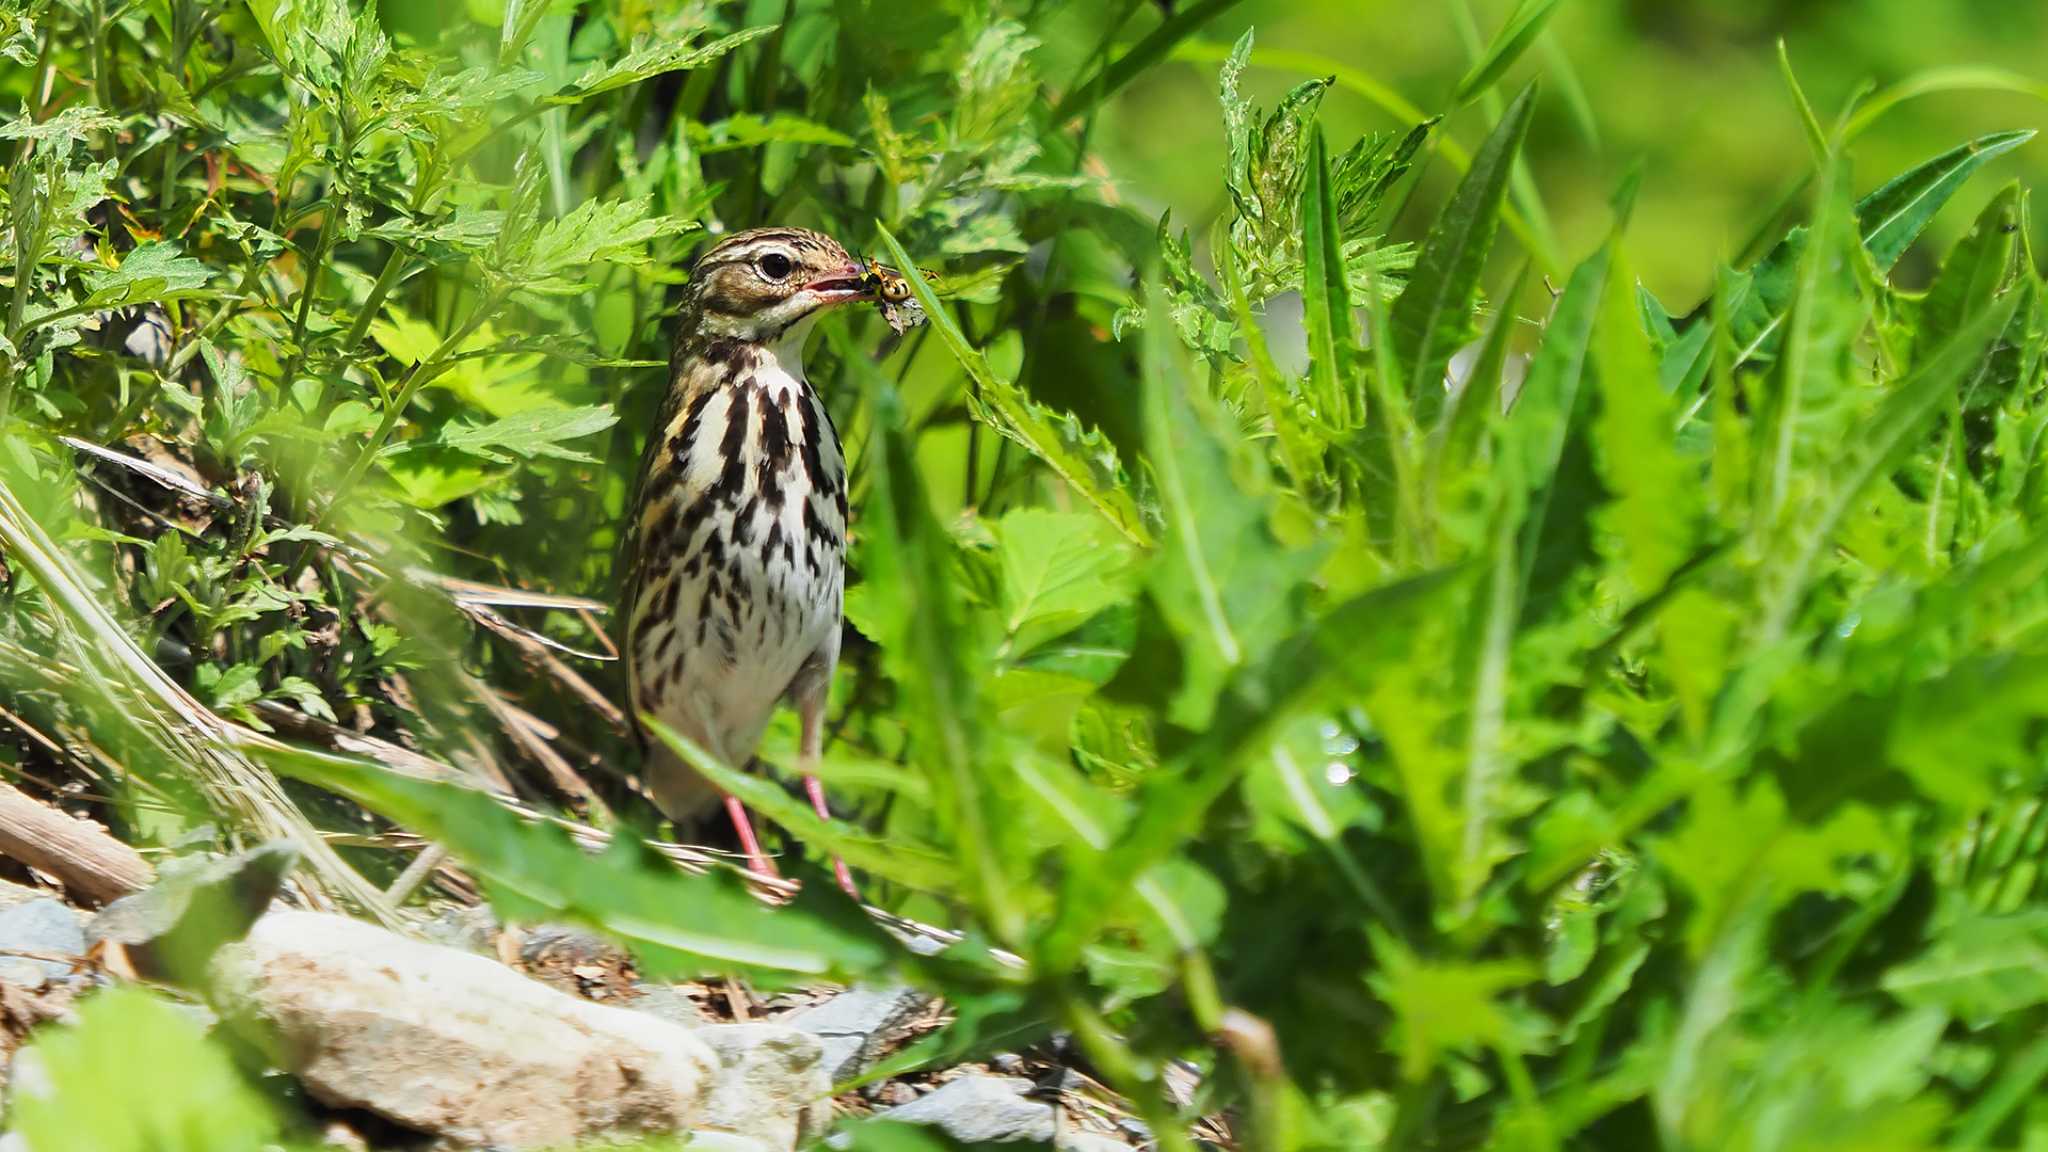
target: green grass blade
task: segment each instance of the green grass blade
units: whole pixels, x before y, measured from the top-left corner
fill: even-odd
[[[1578,70],[1554,33],[1547,32],[1539,39],[1545,54],[1546,67],[1553,85],[1571,114],[1574,123],[1588,147],[1597,153],[1603,146],[1597,116]]]
[[[878,225],[885,250],[911,287],[932,328],[980,390],[981,411],[998,430],[1032,452],[1133,543],[1148,547],[1152,540],[1136,501],[1120,478],[1113,448],[1097,434],[1059,426],[1062,419],[1072,426],[1073,417],[1053,414],[1029,398],[1015,383],[998,378],[979,350],[970,344],[949,309],[941,301],[887,228]]]
[[[1781,74],[1797,110],[1810,147],[1817,164],[1824,164],[1832,150],[1827,134],[1821,125],[1798,79],[1790,58],[1786,41],[1781,37],[1777,44],[1777,57]]]
[[[1535,41],[1562,0],[1521,0],[1459,84],[1453,98],[1455,104],[1465,104],[1492,87]]]
[[[1513,162],[1526,135],[1534,103],[1533,86],[1518,97],[1475,158],[1473,166],[1431,230],[1404,291],[1391,312],[1393,346],[1406,377],[1404,387],[1419,426],[1433,426],[1443,405],[1445,369],[1452,355],[1467,340],[1472,310],[1497,226]]]
[[[1052,118],[1054,124],[1063,124],[1090,111],[1173,51],[1175,47],[1198,31],[1212,19],[1236,5],[1241,0],[1199,0],[1193,4],[1172,15],[1145,37],[1104,68],[1092,79],[1063,98],[1055,109]]]
[[[1359,385],[1363,375],[1354,370],[1356,346],[1352,307],[1331,181],[1330,164],[1323,131],[1318,126],[1311,134],[1307,170],[1302,192],[1304,324],[1308,337],[1310,384],[1324,420],[1346,429],[1362,425],[1366,417],[1365,395]]]
[[[1503,376],[1517,321],[1514,309],[1531,269],[1526,261],[1497,301],[1495,315],[1462,386],[1453,393],[1432,436],[1426,473],[1430,486],[1440,499],[1447,494],[1446,486],[1460,477],[1475,457],[1484,431],[1500,412]]]
[[[1966,65],[1933,69],[1916,74],[1880,90],[1862,104],[1848,121],[1845,137],[1852,140],[1859,137],[1879,120],[1905,102],[1931,95],[1950,93],[2007,93],[2023,95],[2048,102],[2048,83],[2000,68]]]

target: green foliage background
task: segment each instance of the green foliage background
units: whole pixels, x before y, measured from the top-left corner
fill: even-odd
[[[0,352],[0,658],[20,780],[82,779],[94,811],[135,843],[182,853],[283,836],[300,844],[302,899],[408,925],[393,829],[445,845],[508,915],[582,920],[620,936],[657,977],[732,972],[763,981],[903,975],[944,991],[957,1019],[899,1063],[955,1061],[1057,1031],[1177,1149],[1194,1113],[1225,1109],[1250,1148],[1954,1148],[2048,1144],[2040,791],[2048,697],[2042,362],[2048,336],[2028,193],[1995,170],[2037,164],[2034,102],[1989,124],[1926,112],[1940,100],[2039,96],[2010,74],[1903,71],[1999,62],[2041,19],[1997,6],[1998,45],[1872,58],[1842,47],[1905,40],[1915,6],[1831,5],[1796,26],[1778,76],[1767,44],[1714,48],[1734,130],[1673,127],[1636,59],[1774,29],[1778,6],[1451,5],[1414,50],[1352,45],[1374,6],[1299,5],[1265,15],[1344,65],[1269,57],[1259,3],[585,3],[352,8],[338,0],[41,0],[0,18],[8,276]],[[702,765],[791,836],[791,860],[843,854],[884,908],[964,934],[939,957],[915,958],[824,882],[772,910],[724,870],[687,874],[643,849],[644,806],[592,609],[453,581],[609,600],[617,525],[665,371],[667,311],[700,234],[772,221],[815,225],[907,270],[933,323],[897,343],[872,314],[829,322],[808,358],[854,461],[855,575],[826,776],[857,822],[822,825],[775,783]],[[214,1050],[162,1006],[124,995],[47,1039],[48,1097],[18,1119],[37,1150],[137,1148],[183,1124],[192,1147],[259,1147],[297,1125],[211,1056],[177,1060],[170,1117],[93,1095],[136,1052]],[[615,839],[601,856],[507,809],[510,797]],[[1420,108],[1366,122],[1355,100],[1382,78]],[[1192,1110],[1161,1092],[1164,1067],[1185,1059],[1205,1074]],[[105,1121],[87,1138],[51,1121],[72,1108]],[[794,732],[781,725],[763,755],[786,765]],[[1862,72],[1896,83],[1847,99]]]

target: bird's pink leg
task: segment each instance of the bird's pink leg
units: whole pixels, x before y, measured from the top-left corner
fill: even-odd
[[[830,821],[832,817],[824,795],[822,784],[815,775],[806,774],[803,778],[806,791],[815,812],[821,820]],[[840,887],[858,902],[860,897],[849,870],[843,860],[834,854],[833,861],[834,874]]]
[[[773,864],[763,852],[745,809],[737,797],[728,794],[724,798],[725,808],[738,835],[750,870],[762,876],[779,877],[779,873]]]
[[[810,690],[799,694],[795,702],[800,722],[800,739],[797,765],[814,811],[821,820],[829,822],[832,818],[821,783],[816,776],[816,767],[821,758],[824,732],[824,715],[829,675],[818,680]],[[844,861],[835,854],[833,858],[834,873],[839,887],[856,901],[860,900],[859,892]]]

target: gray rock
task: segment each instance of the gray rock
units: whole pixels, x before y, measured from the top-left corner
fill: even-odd
[[[54,957],[80,957],[86,949],[85,932],[78,913],[55,899],[41,897],[0,909],[0,950],[11,952],[32,952]],[[40,988],[50,981],[64,979],[72,973],[73,964],[59,959],[40,959],[11,955],[0,955],[0,979],[30,989]]]
[[[224,1020],[239,1029],[329,1106],[364,1109],[404,1126],[462,1143],[511,1149],[552,1148],[588,1139],[690,1130],[711,1093],[720,1058],[691,1032],[643,1014],[589,1003],[548,988],[482,957],[414,940],[343,917],[278,908],[257,921],[243,942],[224,948],[212,964],[211,995]]]
[[[433,942],[479,954],[491,955],[500,926],[490,907],[486,905],[469,906],[451,905],[440,910],[420,928],[423,935]]]
[[[1024,1094],[1034,1086],[1029,1079],[970,1074],[946,1083],[927,1096],[879,1114],[888,1120],[936,1126],[961,1143],[1025,1141],[1050,1142],[1055,1136],[1055,1111],[1050,1104],[1027,1098]]]
[[[845,1081],[867,1070],[884,1054],[890,1044],[901,1037],[907,1025],[931,1001],[928,995],[907,985],[883,987],[855,986],[823,1003],[785,1017],[779,1022],[817,1036],[823,1045],[825,1066],[833,1082]]]
[[[735,1134],[754,1140],[770,1152],[787,1152],[820,1136],[831,1123],[832,1111],[829,1097],[832,1081],[824,1066],[821,1043],[812,1035],[776,1023],[717,1024],[696,1029],[694,1035],[718,1054],[719,1078],[694,1125],[700,1130]]]

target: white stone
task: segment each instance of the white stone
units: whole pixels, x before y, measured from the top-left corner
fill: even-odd
[[[256,1027],[253,1037],[315,1097],[332,1106],[365,1109],[404,1126],[470,1144],[512,1149],[552,1148],[595,1137],[684,1132],[695,1127],[719,1069],[718,1056],[689,1030],[636,1012],[584,1002],[461,950],[417,942],[345,917],[281,909],[265,914],[243,942],[224,949],[213,965],[213,998],[228,1022]]]
[[[701,1026],[693,1033],[717,1054],[720,1064],[717,1083],[694,1125],[701,1131],[733,1133],[751,1139],[770,1152],[789,1152],[822,1134],[830,1124],[832,1112],[829,1097],[832,1081],[823,1063],[823,1052],[816,1036],[772,1022]]]

